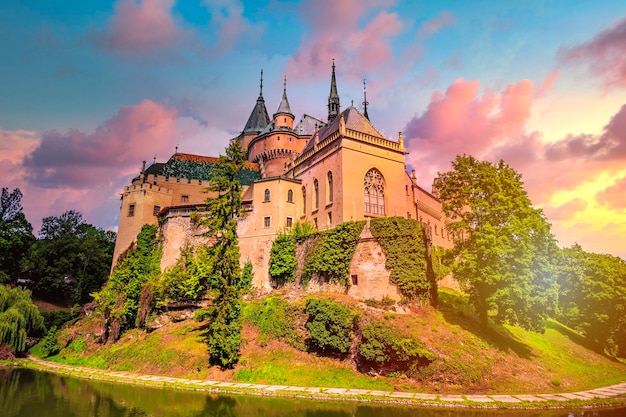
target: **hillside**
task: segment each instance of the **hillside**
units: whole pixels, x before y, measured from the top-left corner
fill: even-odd
[[[96,341],[98,318],[93,316],[84,318],[62,330],[60,336],[63,348],[59,354],[47,359],[76,365],[160,375],[257,383],[306,386],[344,387],[448,393],[499,393],[563,392],[594,388],[626,380],[626,365],[595,350],[577,333],[554,321],[549,321],[543,334],[529,332],[513,326],[496,326],[485,332],[480,329],[478,319],[462,294],[448,289],[440,289],[440,307],[398,312],[367,306],[348,297],[335,294],[306,295],[285,291],[265,299],[250,300],[246,303],[242,350],[239,362],[232,371],[207,366],[208,357],[203,339],[203,324],[178,313],[156,317],[157,321],[169,323],[149,333],[141,330],[127,331],[116,344],[99,345]],[[308,334],[305,325],[307,318],[303,308],[306,299],[332,299],[358,310],[362,322],[369,320],[381,320],[391,328],[416,337],[424,348],[433,354],[433,360],[407,372],[365,369],[357,359],[356,341],[344,357],[329,357],[303,351]],[[268,312],[273,308],[280,313],[263,318],[259,312]],[[360,328],[356,330],[355,341],[359,339]],[[286,310],[266,306],[284,306]],[[31,352],[38,354],[37,346]]]

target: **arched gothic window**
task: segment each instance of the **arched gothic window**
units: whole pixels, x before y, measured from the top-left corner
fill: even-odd
[[[384,198],[384,179],[381,173],[375,168],[371,168],[366,174],[364,178],[364,195],[365,213],[385,215]]]
[[[319,207],[319,186],[318,181],[316,178],[314,181],[314,205],[313,210],[317,210]]]
[[[293,203],[293,191],[290,189],[289,188],[287,195],[287,202],[292,203]]]
[[[333,202],[333,181],[332,172],[329,171],[327,174],[327,204],[329,204]]]
[[[302,210],[302,214],[305,215],[306,213],[306,189],[303,185],[302,190],[302,197],[303,201]]]
[[[264,202],[269,202],[270,200],[270,190],[268,189],[266,189],[264,195]]]

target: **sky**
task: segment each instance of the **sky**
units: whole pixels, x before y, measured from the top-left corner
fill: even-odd
[[[164,162],[176,151],[215,156],[242,130],[258,96],[260,69],[264,70],[263,93],[270,116],[278,108],[286,76],[288,98],[297,120],[303,113],[326,120],[331,68],[334,58],[342,109],[353,103],[361,109],[365,79],[370,120],[386,136],[394,140],[403,132],[408,170],[416,169],[419,184],[429,190],[436,173],[448,171],[457,154],[495,162],[502,159],[520,173],[533,204],[543,209],[562,248],[578,242],[586,251],[626,256],[626,1],[592,0],[478,0],[470,1],[366,0],[245,1],[235,0],[22,0],[0,4],[0,187],[21,188],[24,212],[37,234],[43,218],[75,209],[97,228],[117,229],[121,190],[140,172],[142,160]]]

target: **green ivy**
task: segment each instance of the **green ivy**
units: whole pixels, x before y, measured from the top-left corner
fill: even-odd
[[[247,304],[244,313],[244,319],[259,327],[259,336],[257,340],[261,345],[265,345],[269,340],[274,339],[283,341],[295,348],[301,350],[305,350],[305,346],[303,338],[298,331],[298,327],[296,318],[305,314],[303,308],[289,302],[279,297],[268,297],[260,301],[253,301]]]
[[[294,282],[296,274],[296,269],[297,263],[295,254],[296,244],[294,237],[290,234],[282,232],[278,235],[274,241],[270,252],[269,273],[273,281],[279,285],[289,282]]]
[[[437,280],[439,280],[445,277],[451,273],[450,260],[451,251],[450,250],[440,246],[431,246],[431,257],[432,261],[433,271]]]
[[[422,230],[417,221],[400,217],[375,218],[370,221],[370,229],[373,235],[378,241],[387,259],[386,266],[391,272],[390,277],[391,282],[397,285],[403,296],[410,300],[426,300],[429,296],[430,284],[426,274],[425,249]]]
[[[307,260],[303,270],[302,279],[303,287],[315,275],[322,277],[329,281],[346,285],[350,285],[349,275],[350,269],[350,265],[358,243],[360,235],[365,225],[365,221],[355,221],[343,223],[334,228],[321,233],[311,255]]]

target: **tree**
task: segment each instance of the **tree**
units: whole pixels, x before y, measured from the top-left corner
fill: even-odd
[[[26,342],[27,336],[38,334],[45,332],[44,320],[36,306],[32,303],[30,291],[17,288],[12,288],[0,284],[0,345],[6,344],[16,352],[22,352],[26,350]]]
[[[207,229],[207,234],[216,240],[209,250],[212,259],[209,281],[214,283],[214,289],[217,294],[212,308],[209,312],[210,321],[206,334],[211,363],[230,368],[238,361],[241,342],[241,297],[245,287],[242,283],[242,270],[240,266],[240,253],[238,244],[237,223],[242,208],[241,184],[238,178],[245,164],[245,154],[239,142],[235,137],[226,149],[226,155],[220,156],[219,163],[214,169],[214,174],[208,189],[218,193],[218,197],[207,200],[208,215],[200,221]]]
[[[554,270],[549,258],[559,250],[551,233],[549,224],[540,210],[533,208],[524,188],[521,175],[502,161],[497,164],[479,161],[470,156],[458,156],[453,163],[453,170],[439,175],[436,181],[445,214],[452,222],[448,226],[454,237],[455,245],[454,252],[456,261],[453,270],[455,278],[467,288],[471,301],[478,312],[482,326],[487,328],[490,311],[494,313],[494,320],[499,323],[507,322],[517,324],[529,329],[542,330],[542,319],[554,306],[556,294]]]
[[[111,232],[106,232],[86,223],[79,211],[69,210],[59,216],[44,217],[39,234],[39,238],[32,246],[29,253],[27,265],[32,278],[35,283],[35,293],[47,299],[76,303],[83,303],[89,301],[91,293],[99,291],[109,274],[115,239],[115,234]]]
[[[21,202],[22,194],[18,187],[9,193],[7,188],[3,188],[0,199],[0,283],[8,283],[15,284],[17,278],[21,271],[21,263],[35,239],[32,233],[32,226],[26,219],[22,211]]]

